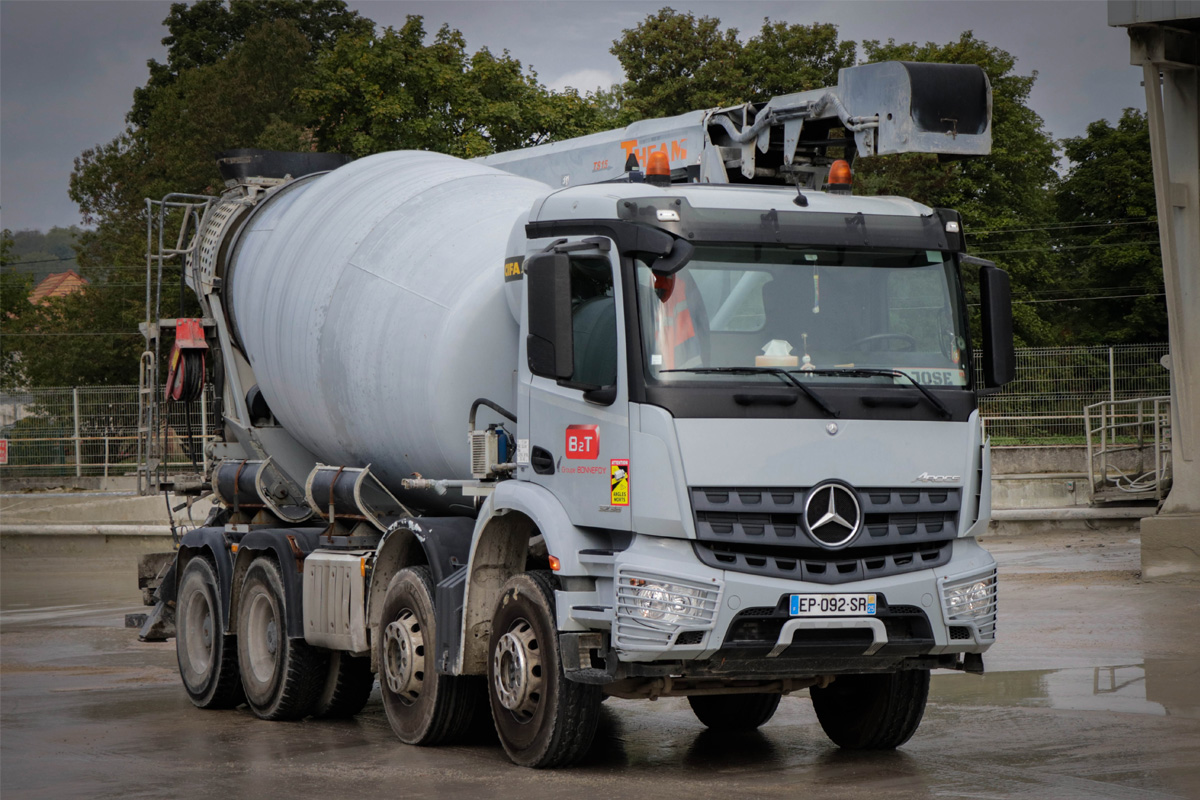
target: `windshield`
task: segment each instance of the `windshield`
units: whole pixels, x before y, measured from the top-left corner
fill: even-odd
[[[692,261],[672,276],[655,276],[646,264],[638,263],[638,296],[647,378],[657,383],[747,379],[756,367],[779,367],[817,382],[909,383],[903,376],[868,373],[868,369],[899,371],[928,387],[966,387],[970,374],[957,272],[949,254],[930,250],[837,248],[732,243],[696,245]],[[752,380],[776,380],[767,373]]]

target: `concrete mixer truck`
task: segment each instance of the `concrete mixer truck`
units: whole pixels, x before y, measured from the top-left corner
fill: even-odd
[[[836,87],[633,124],[628,128],[468,161],[428,152],[390,152],[345,163],[318,155],[236,151],[221,158],[228,191],[218,198],[171,196],[154,208],[193,220],[191,243],[157,252],[183,256],[184,279],[200,300],[201,319],[149,321],[148,336],[177,326],[165,395],[187,400],[213,375],[221,431],[191,489],[215,494],[218,504],[205,523],[183,534],[157,584],[142,638],[175,640],[183,689],[199,708],[247,707],[267,721],[357,714],[378,682],[387,718],[402,743],[433,746],[464,735],[486,710],[511,761],[536,768],[573,764],[589,750],[603,699],[685,696],[701,722],[717,731],[751,730],[770,720],[783,695],[807,691],[824,732],[842,748],[897,748],[918,729],[933,668],[978,672],[996,634],[996,562],[975,541],[990,521],[989,444],[982,438],[976,395],[1012,379],[1011,307],[1006,273],[965,253],[960,214],[906,200],[852,193],[853,159],[916,151],[963,157],[990,151],[990,84],[977,67],[889,62],[843,69]],[[972,340],[965,285],[978,283],[982,340]]]

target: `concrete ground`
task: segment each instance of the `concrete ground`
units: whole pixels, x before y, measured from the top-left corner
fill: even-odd
[[[131,553],[150,544],[134,537],[101,544],[80,539],[64,554],[24,543],[5,547],[0,562],[0,790],[5,800],[54,797],[379,797],[564,798],[613,796],[659,798],[745,797],[1200,798],[1200,639],[1195,626],[1200,587],[1142,584],[1138,576],[1138,540],[1132,534],[1104,532],[985,541],[1002,565],[1000,640],[986,657],[986,676],[936,672],[924,722],[913,740],[896,752],[858,754],[840,751],[824,738],[806,694],[785,699],[774,719],[753,735],[721,736],[705,731],[681,698],[646,702],[608,700],[594,749],[583,765],[567,770],[540,772],[513,767],[488,730],[469,745],[431,749],[406,747],[393,738],[377,694],[358,718],[342,722],[267,723],[245,711],[205,712],[191,706],[178,683],[173,643],[143,644],[122,626],[124,612],[141,610]]]

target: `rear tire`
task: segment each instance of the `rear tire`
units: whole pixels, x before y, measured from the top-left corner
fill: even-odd
[[[335,719],[352,717],[361,711],[366,704],[374,687],[375,677],[370,668],[370,659],[365,657],[355,657],[341,651],[332,651],[329,658],[329,667],[324,686],[312,712],[314,717]]]
[[[521,766],[543,768],[570,765],[580,760],[590,748],[597,727],[602,696],[600,686],[581,684],[567,680],[562,670],[557,638],[554,587],[549,573],[537,571],[515,576],[506,583],[494,613],[489,647],[488,684],[493,720],[501,742],[512,761]]]
[[[184,569],[177,593],[176,638],[177,659],[182,682],[191,702],[199,708],[212,709],[234,708],[244,701],[238,670],[236,637],[225,634],[215,565],[207,558],[198,556],[192,558]]]
[[[815,712],[824,731],[833,742],[845,749],[864,750],[894,749],[908,741],[916,731],[921,721],[928,696],[930,674],[928,670],[914,670],[887,674],[840,675],[827,688],[811,687],[810,692]]]
[[[429,567],[416,565],[397,572],[389,583],[380,618],[382,645],[380,653],[379,676],[385,711],[392,728],[401,741],[412,745],[431,746],[459,739],[469,727],[474,715],[478,694],[466,678],[437,673],[435,661],[436,633],[434,610],[434,589]]]
[[[299,720],[311,712],[324,684],[327,672],[327,653],[311,646],[301,639],[289,639],[287,630],[286,597],[278,565],[270,557],[258,557],[251,563],[242,582],[239,601],[237,650],[243,688],[247,703],[255,715],[266,720]]]
[[[706,695],[688,696],[688,701],[697,718],[710,729],[719,732],[746,732],[755,730],[770,720],[776,711],[781,699],[781,694],[756,693],[754,694]]]

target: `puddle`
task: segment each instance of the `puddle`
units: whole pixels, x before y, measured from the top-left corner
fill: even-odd
[[[1101,667],[993,672],[981,676],[934,674],[929,701],[936,703],[1001,707],[1040,707],[1064,710],[1112,712],[1200,719],[1200,666],[1195,661],[1171,659],[1148,659],[1139,664],[1120,664]]]

